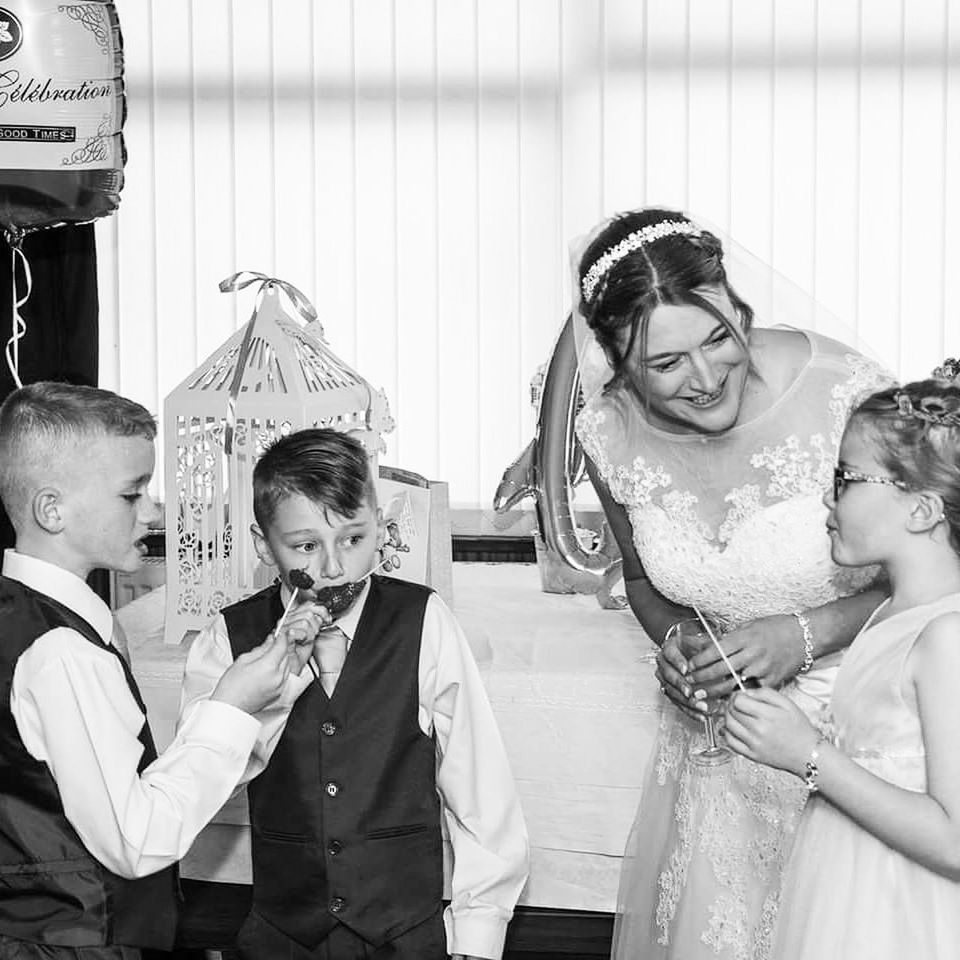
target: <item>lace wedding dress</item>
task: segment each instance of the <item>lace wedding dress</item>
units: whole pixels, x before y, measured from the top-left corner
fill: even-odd
[[[641,401],[625,391],[593,394],[578,417],[577,435],[615,500],[624,506],[631,520],[635,545],[647,575],[660,592],[677,603],[696,606],[729,629],[760,617],[813,608],[866,586],[876,571],[841,569],[831,562],[822,497],[829,484],[848,410],[862,396],[891,383],[874,362],[829,339],[806,333],[811,355],[800,374],[779,400],[759,417],[720,435],[670,434],[647,424]],[[704,768],[689,763],[689,751],[703,745],[703,728],[666,703],[640,806],[624,857],[613,954],[619,960],[765,960],[769,958],[782,872],[806,794],[799,779],[738,757],[720,767]],[[828,700],[840,656],[834,654],[784,690],[812,718]]]

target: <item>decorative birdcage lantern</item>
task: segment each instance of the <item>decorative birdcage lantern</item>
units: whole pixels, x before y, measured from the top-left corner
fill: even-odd
[[[253,283],[261,284],[251,319],[166,397],[165,405],[165,510],[167,574],[165,641],[178,644],[186,632],[203,627],[222,607],[265,586],[274,573],[264,570],[255,552],[249,529],[254,520],[252,505],[252,469],[263,450],[278,437],[306,427],[328,427],[354,434],[366,447],[376,477],[377,455],[385,449],[381,435],[394,429],[385,397],[331,351],[312,304],[290,283],[245,271],[220,283],[221,291],[237,291]]]

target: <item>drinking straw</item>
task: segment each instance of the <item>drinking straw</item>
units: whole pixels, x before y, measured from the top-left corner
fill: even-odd
[[[692,609],[712,641],[727,668],[739,687],[743,692],[747,692],[747,689],[722,648],[719,641],[709,623],[698,608],[694,605]]]

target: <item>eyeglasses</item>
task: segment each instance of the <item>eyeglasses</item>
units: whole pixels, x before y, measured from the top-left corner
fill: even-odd
[[[839,500],[848,483],[862,482],[894,486],[903,490],[909,489],[907,485],[903,482],[890,477],[864,474],[837,466],[833,472],[833,497],[835,501]]]

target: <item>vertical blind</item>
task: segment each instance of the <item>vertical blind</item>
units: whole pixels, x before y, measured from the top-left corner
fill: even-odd
[[[448,481],[453,506],[487,508],[503,469],[534,434],[530,378],[548,357],[569,305],[568,243],[607,214],[649,203],[675,206],[709,219],[839,315],[896,373],[921,376],[960,344],[960,0],[341,0],[117,0],[125,42],[128,109],[126,182],[118,214],[98,223],[101,293],[101,381],[160,412],[164,396],[248,318],[253,296],[219,294],[218,281],[242,268],[292,281],[314,301],[333,349],[387,395],[397,424],[383,461]]]

